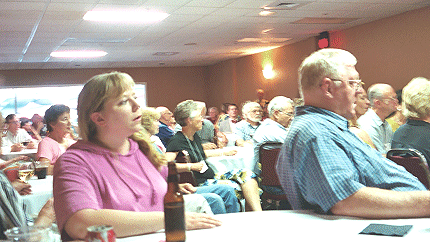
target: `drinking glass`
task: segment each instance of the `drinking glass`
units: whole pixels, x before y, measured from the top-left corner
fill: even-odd
[[[18,176],[20,180],[26,183],[29,181],[34,174],[35,172],[35,166],[33,162],[23,162],[19,164],[18,172]]]
[[[46,228],[38,226],[24,226],[22,227],[16,227],[9,229],[5,232],[5,236],[12,241],[27,242],[36,242],[43,241],[47,242],[52,241],[50,234],[50,228]]]

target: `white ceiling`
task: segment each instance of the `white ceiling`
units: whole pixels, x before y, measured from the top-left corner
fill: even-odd
[[[280,1],[272,0],[20,0],[0,0],[0,69],[43,69],[68,68],[133,67],[208,65],[224,60],[254,53],[269,48],[293,43],[325,31],[331,31],[343,29],[430,5],[430,0],[328,0],[282,1],[292,3],[305,3],[295,10],[276,10],[274,15],[263,17],[258,14],[262,7]],[[88,10],[106,10],[119,9],[153,9],[167,12],[171,15],[161,22],[153,24],[112,24],[83,21],[82,17]],[[72,49],[101,50],[109,52],[105,57],[94,59],[81,59],[67,60],[50,57],[51,51]],[[302,18],[317,18],[351,18],[355,20],[345,24],[294,24]],[[291,40],[280,43],[239,43],[238,40],[244,38],[291,38]],[[156,52],[179,52],[171,56],[156,56]],[[265,34],[261,32],[266,29],[274,29]]]

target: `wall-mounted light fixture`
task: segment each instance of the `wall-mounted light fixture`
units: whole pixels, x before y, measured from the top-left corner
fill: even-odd
[[[272,79],[274,78],[276,74],[273,69],[273,66],[271,64],[267,64],[263,67],[265,68],[262,70],[264,78],[268,79]]]

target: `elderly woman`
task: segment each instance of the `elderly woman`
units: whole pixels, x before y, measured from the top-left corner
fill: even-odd
[[[251,210],[256,211],[261,211],[258,185],[255,179],[256,175],[250,171],[246,170],[233,170],[221,175],[216,178],[213,170],[207,164],[205,160],[207,156],[233,155],[237,152],[235,151],[224,152],[219,150],[203,150],[200,137],[195,133],[202,128],[202,122],[203,118],[201,110],[195,102],[191,100],[186,100],[186,101],[179,103],[175,109],[174,114],[176,120],[182,127],[182,131],[177,132],[170,140],[167,147],[167,151],[175,152],[176,151],[187,150],[190,155],[192,163],[195,164],[198,169],[192,170],[199,186],[209,186],[213,184],[228,184],[234,186],[237,190],[242,192],[246,202],[247,207]],[[239,183],[240,187],[236,185]]]
[[[70,114],[70,108],[65,105],[60,104],[56,105],[53,105],[45,111],[45,121],[47,125],[48,135],[38,144],[38,150],[36,156],[38,161],[50,164],[48,171],[48,174],[52,174],[52,170],[53,166],[58,158],[66,151],[66,149],[76,142],[72,139],[69,138],[72,131],[71,129]]]
[[[135,140],[128,138],[142,129],[141,121],[142,113],[133,90],[134,82],[130,75],[123,73],[113,72],[94,76],[85,84],[78,98],[78,123],[81,140],[70,147],[60,158],[54,167],[54,206],[56,213],[58,226],[64,240],[77,239],[83,239],[86,234],[86,227],[94,225],[107,224],[112,225],[117,236],[122,237],[154,232],[164,228],[163,198],[167,190],[167,168],[164,161],[159,159],[156,154],[151,152],[150,145],[145,139]],[[219,221],[206,214],[186,212],[186,229],[210,228],[221,225]]]
[[[402,100],[402,106],[403,114],[407,119],[406,123],[398,128],[394,134],[391,145],[391,148],[414,148],[421,152],[425,157],[428,163],[430,164],[430,82],[428,79],[421,77],[413,78],[403,89]]]

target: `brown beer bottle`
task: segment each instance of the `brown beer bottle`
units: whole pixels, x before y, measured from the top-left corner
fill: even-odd
[[[164,208],[165,228],[166,242],[178,242],[185,241],[185,225],[184,202],[183,196],[179,189],[178,183],[179,181],[179,176],[177,171],[175,162],[171,161],[168,164],[168,189],[166,194],[164,198]]]

